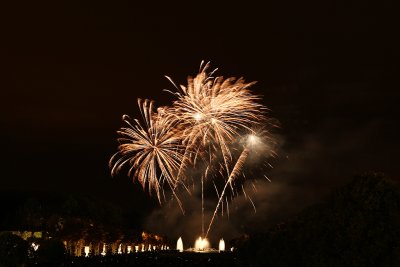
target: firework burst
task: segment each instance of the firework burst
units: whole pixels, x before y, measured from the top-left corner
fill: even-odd
[[[200,73],[194,78],[188,76],[187,86],[180,85],[179,87],[172,82],[178,90],[175,94],[177,99],[172,106],[175,118],[178,121],[181,128],[183,138],[182,142],[189,151],[195,151],[195,159],[206,152],[209,154],[218,151],[222,152],[225,172],[229,175],[229,166],[232,160],[231,143],[235,141],[242,133],[252,128],[263,120],[265,107],[258,103],[260,97],[253,94],[249,89],[255,82],[247,83],[243,79],[216,77],[212,76],[215,71],[208,73],[209,64],[200,67]]]
[[[196,162],[199,158],[205,165],[205,172],[201,175],[202,213],[204,209],[204,196],[203,187],[206,179],[212,177],[224,178],[224,186],[218,189],[214,181],[218,201],[205,236],[204,234],[204,212],[202,222],[202,237],[207,236],[214,221],[215,216],[221,205],[223,210],[223,200],[226,200],[227,211],[229,212],[226,191],[230,188],[233,196],[235,195],[234,182],[242,173],[245,162],[252,152],[254,147],[261,144],[253,129],[261,128],[267,122],[266,107],[260,104],[261,97],[252,93],[250,88],[255,82],[248,83],[242,78],[225,78],[221,76],[212,77],[216,70],[209,72],[209,63],[200,65],[200,71],[194,78],[189,76],[186,85],[177,86],[172,79],[166,76],[176,88],[175,92],[169,91],[177,98],[170,107],[165,107],[154,110],[154,105],[152,101],[139,99],[138,103],[142,116],[142,121],[132,120],[124,114],[123,119],[127,125],[119,130],[119,150],[110,160],[111,174],[118,173],[125,166],[129,166],[128,175],[139,181],[145,190],[147,185],[149,192],[155,192],[161,204],[165,185],[169,188],[183,211],[182,204],[177,195],[178,185],[183,185],[189,192],[185,175],[185,171],[196,167]],[[242,144],[243,136],[247,136]]]
[[[161,204],[161,194],[163,186],[166,183],[171,189],[176,182],[175,177],[176,172],[181,164],[183,156],[181,152],[181,138],[176,130],[174,121],[169,119],[167,115],[167,108],[159,108],[155,113],[153,101],[139,99],[138,103],[141,113],[143,121],[141,122],[136,119],[132,121],[127,115],[123,115],[123,120],[127,125],[127,127],[123,127],[117,132],[120,136],[118,140],[120,144],[118,148],[119,150],[110,160],[109,164],[113,175],[119,172],[125,165],[129,165],[128,176],[138,180],[144,189],[148,186],[149,193],[155,191],[158,199]]]

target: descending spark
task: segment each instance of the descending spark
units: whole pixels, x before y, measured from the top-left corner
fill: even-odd
[[[252,199],[250,197],[248,198],[252,205],[254,210],[254,212],[256,212],[256,208],[254,203]]]
[[[264,176],[270,183],[271,181],[265,174]]]
[[[176,181],[174,175],[179,168],[183,156],[180,150],[180,138],[175,129],[175,121],[169,120],[165,113],[165,108],[160,108],[154,113],[153,106],[153,102],[149,100],[143,100],[139,99],[138,104],[142,115],[143,123],[136,119],[132,122],[128,116],[124,114],[123,119],[128,126],[122,127],[118,133],[121,137],[118,140],[120,144],[118,148],[119,150],[110,160],[111,173],[114,175],[120,171],[122,167],[129,164],[128,176],[133,176],[133,178],[138,180],[144,189],[148,186],[149,193],[155,191],[159,201],[161,204],[161,193],[163,184],[166,182],[171,189]],[[182,209],[181,202],[173,190],[172,191]]]
[[[201,181],[201,190],[202,198],[201,202],[202,201],[201,205],[202,213],[202,236],[204,236],[204,176],[202,176]]]

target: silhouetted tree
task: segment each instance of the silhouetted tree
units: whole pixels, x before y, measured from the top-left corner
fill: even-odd
[[[20,226],[24,230],[42,230],[42,229],[44,225],[44,218],[45,216],[42,207],[41,203],[35,198],[28,198],[18,210],[17,213],[17,218],[19,222]]]

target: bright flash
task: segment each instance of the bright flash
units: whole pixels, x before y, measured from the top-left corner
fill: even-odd
[[[198,251],[203,251],[209,248],[210,245],[208,240],[209,239],[200,237],[196,240],[195,245],[195,250]]]
[[[219,244],[219,249],[220,253],[221,251],[225,251],[225,243],[224,239],[220,239]]]
[[[39,244],[37,244],[33,242],[31,245],[35,252],[36,251],[37,251],[39,247]]]
[[[247,139],[249,145],[253,145],[257,143],[258,139],[257,136],[256,136],[252,134],[251,133],[248,137],[248,141]]]
[[[200,113],[195,113],[193,116],[196,121],[200,121],[202,119],[203,115]]]
[[[181,237],[180,236],[177,242],[177,247],[176,248],[179,252],[183,252],[183,242]]]
[[[89,256],[90,248],[89,246],[85,246],[84,249],[85,257],[88,257]]]

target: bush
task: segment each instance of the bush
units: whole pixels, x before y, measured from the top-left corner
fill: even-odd
[[[38,252],[38,261],[43,265],[53,266],[61,264],[64,261],[65,257],[65,248],[63,243],[58,239],[48,239],[50,240],[46,240],[42,241],[39,247]]]
[[[14,266],[22,264],[26,262],[28,253],[28,243],[20,237],[16,235],[9,233],[0,234],[0,266]]]

